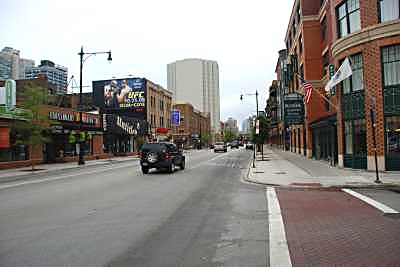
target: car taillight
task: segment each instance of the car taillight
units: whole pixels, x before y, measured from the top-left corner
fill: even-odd
[[[165,158],[166,160],[170,160],[172,158],[171,155],[172,154],[166,153],[165,154]]]

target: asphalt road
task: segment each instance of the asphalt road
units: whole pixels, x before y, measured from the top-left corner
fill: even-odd
[[[26,181],[18,181],[0,186],[0,266],[196,266],[266,266],[268,262],[268,238],[267,205],[264,187],[242,183],[241,178],[246,172],[252,156],[252,152],[241,149],[218,154],[209,151],[194,151],[187,155],[187,168],[183,171],[177,171],[173,174],[154,172],[144,176],[140,171],[138,162],[131,162],[60,172]]]

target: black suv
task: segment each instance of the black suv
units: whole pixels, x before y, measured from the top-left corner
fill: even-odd
[[[140,154],[140,163],[143,173],[146,174],[148,173],[149,169],[153,168],[160,169],[167,169],[172,174],[175,170],[175,166],[179,166],[182,171],[185,167],[185,157],[181,151],[177,149],[176,145],[172,143],[149,143],[141,145]]]

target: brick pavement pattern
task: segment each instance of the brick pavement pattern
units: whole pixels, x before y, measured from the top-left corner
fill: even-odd
[[[387,266],[400,267],[400,219],[385,217],[381,212],[358,199],[336,189],[308,189],[302,190],[277,188],[277,195],[280,203],[292,265],[304,267],[309,266],[349,266],[353,267],[360,266]]]

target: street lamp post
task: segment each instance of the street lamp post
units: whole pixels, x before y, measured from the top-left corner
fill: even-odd
[[[88,53],[83,52],[83,46],[81,46],[81,50],[78,54],[80,57],[80,85],[79,106],[79,111],[80,115],[79,116],[80,120],[79,131],[79,156],[78,165],[82,165],[85,164],[84,159],[84,154],[82,145],[83,141],[81,140],[83,124],[82,117],[82,77],[83,63],[91,56],[98,54],[109,54],[107,59],[110,63],[112,61],[111,52],[111,50],[107,52],[96,52]],[[83,60],[83,55],[89,55],[84,59]]]
[[[256,118],[254,124],[255,134],[256,132],[256,126],[258,115],[258,91],[256,90],[255,94],[241,94],[240,97],[241,102],[243,99],[243,95],[255,95],[256,97]],[[256,151],[256,144],[254,144],[253,151],[253,166],[251,167],[255,168],[256,166],[255,167]]]

